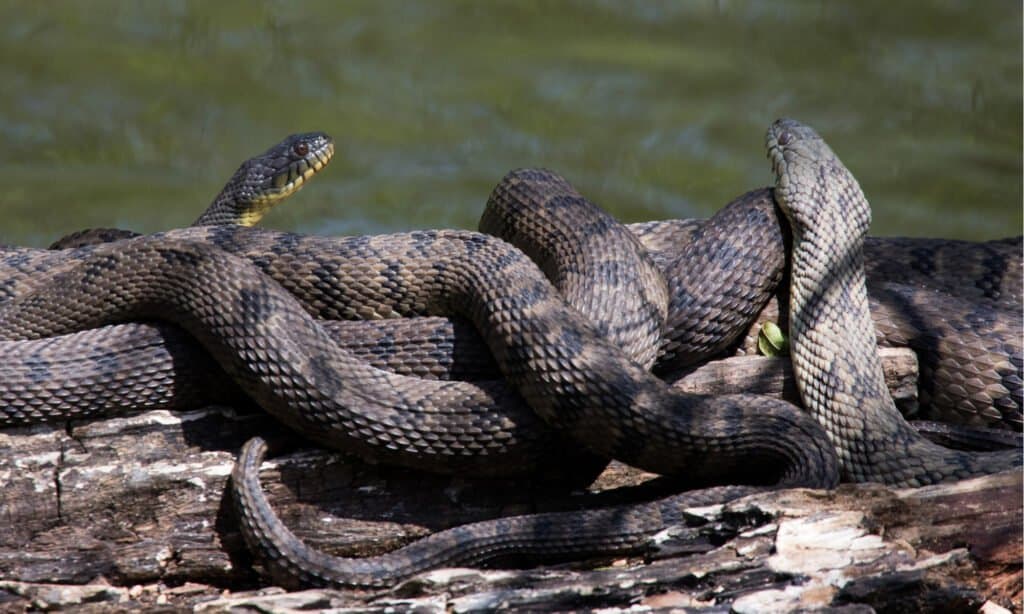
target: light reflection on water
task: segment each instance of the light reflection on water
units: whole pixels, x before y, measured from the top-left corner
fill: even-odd
[[[267,226],[310,232],[348,234],[448,226],[473,227],[489,191],[507,170],[527,165],[557,169],[587,195],[626,221],[708,215],[734,196],[772,180],[762,149],[762,133],[775,116],[790,115],[817,127],[858,177],[875,208],[874,233],[986,238],[1021,232],[1021,5],[1005,1],[975,11],[972,3],[798,2],[335,3],[323,1],[297,5],[278,3],[61,4],[18,2],[0,5],[0,138],[0,242],[42,245],[72,229],[114,225],[148,232],[190,223],[241,161],[294,131],[323,130],[335,136],[338,152],[330,168],[286,206],[268,216]]]

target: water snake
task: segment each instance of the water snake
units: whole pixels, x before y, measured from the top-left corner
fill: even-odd
[[[897,414],[882,380],[864,282],[862,243],[870,216],[867,201],[849,172],[814,131],[791,120],[779,120],[768,129],[767,146],[778,180],[779,201],[794,227],[790,314],[794,361],[804,402],[825,426],[840,452],[845,475],[856,480],[874,479],[900,485],[915,485],[986,473],[1021,465],[1018,451],[984,455],[943,450],[916,437]],[[688,493],[637,506],[590,511],[515,517],[477,523],[442,531],[393,552],[361,560],[329,556],[303,545],[275,516],[261,490],[257,471],[266,446],[258,437],[245,445],[231,478],[245,539],[277,582],[287,585],[340,586],[384,586],[434,566],[479,564],[512,552],[542,557],[555,557],[636,553],[653,533],[680,519],[680,510],[704,496],[726,500],[745,493],[744,489]]]
[[[576,313],[566,308],[543,276],[504,243],[469,234],[481,270],[492,274],[504,266],[516,274],[508,278],[519,285],[487,283],[509,294],[488,298],[496,312],[492,324],[513,323],[527,335],[504,342],[510,356],[531,352],[529,334],[569,346],[559,355],[537,354],[522,361],[543,373],[550,357],[578,383],[575,390],[561,390],[555,381],[553,412],[565,409],[590,412],[583,417],[591,431],[572,430],[575,436],[608,438],[607,450],[648,466],[691,468],[703,479],[781,479],[782,483],[829,486],[835,482],[837,467],[829,447],[822,447],[824,433],[791,405],[749,396],[707,400],[674,393],[597,335]],[[341,371],[349,378],[366,377],[332,349],[316,323],[299,308],[293,297],[253,272],[251,263],[221,253],[209,244],[145,236],[117,245],[97,245],[83,262],[55,278],[55,282],[11,300],[0,309],[0,321],[10,337],[38,337],[123,318],[142,317],[158,312],[192,332],[238,379],[255,379],[254,397],[271,388],[283,389],[283,395],[331,389],[322,382],[295,381],[303,373],[330,378],[329,370]],[[291,420],[312,419],[315,428],[330,429],[332,419],[344,424],[329,434],[337,444],[341,434],[353,429],[360,436],[374,435],[374,424],[359,423],[359,416],[345,415],[343,407],[326,407],[308,403],[303,416],[290,416]],[[379,418],[380,437],[401,444],[402,437],[430,439],[430,416],[423,410],[411,428],[401,430]],[[457,444],[472,429],[458,430],[458,417],[448,414],[437,435]],[[109,278],[132,291],[105,297],[95,290]],[[645,415],[636,415],[633,401],[654,404]],[[427,240],[427,236],[415,235],[391,240]],[[752,464],[767,471],[759,476],[749,470]],[[594,532],[595,547],[608,541]],[[421,449],[419,466],[431,460]],[[636,519],[638,529],[646,525],[644,514]],[[238,297],[226,310],[224,298]],[[438,264],[426,257],[423,267]],[[690,449],[678,442],[690,438]],[[590,367],[595,359],[603,368]],[[553,344],[540,346],[543,353]]]
[[[245,313],[256,323],[276,319],[275,306],[289,301],[253,280],[238,281],[246,265],[236,259],[223,266],[209,244],[242,253],[294,290],[307,290],[320,310],[391,315],[401,311],[424,313],[462,302],[461,312],[499,335],[519,333],[518,339],[487,339],[501,362],[512,363],[512,379],[558,424],[600,451],[657,470],[670,472],[693,468],[706,479],[751,478],[767,482],[789,472],[788,483],[829,483],[829,462],[824,451],[811,452],[811,474],[790,471],[816,442],[815,429],[779,405],[748,398],[709,400],[671,394],[630,362],[619,360],[617,347],[599,339],[577,315],[566,310],[541,274],[520,275],[534,265],[500,242],[474,233],[444,231],[332,240],[226,228],[180,230],[118,246],[103,246],[75,252],[71,264],[53,255],[51,262],[67,269],[58,291],[40,281],[40,289],[4,308],[5,325],[29,324],[31,331],[17,336],[33,337],[147,313],[155,296],[175,300],[183,312],[172,316],[194,330],[245,381],[253,382],[253,395],[264,401],[278,393],[266,391],[282,384],[285,397],[307,393],[308,375],[330,379],[329,370],[359,366],[326,356],[297,360],[291,355],[268,360],[268,354],[279,351],[266,343],[276,326],[254,343],[248,326],[224,325],[218,318]],[[418,468],[435,463],[449,469],[459,464],[435,460],[452,450],[489,449],[475,437],[482,422],[458,423],[458,417],[437,427],[433,442],[429,423],[402,430],[406,415],[367,416],[331,405],[329,398],[300,399],[300,416],[283,409],[283,418],[319,440],[385,455],[393,460],[407,453]],[[227,308],[228,314],[202,314],[239,337],[234,341],[209,340],[192,311],[204,302],[181,303],[181,295],[217,287],[212,278],[173,281],[184,286],[149,288],[158,294],[120,305],[123,313],[92,300],[92,311],[59,307],[69,287],[90,298],[106,276],[123,280],[129,288],[138,289],[131,279],[145,280],[182,269],[183,261],[202,268],[226,266],[245,297]],[[701,418],[686,417],[667,427],[654,416],[631,413],[635,401],[656,406],[673,403],[680,409],[702,405],[725,415],[720,424],[713,418],[706,425],[718,429],[720,440],[690,433]],[[302,318],[293,307],[284,318],[296,329],[310,333],[291,345],[296,348],[333,350],[319,326]],[[46,256],[23,251],[10,260],[19,275],[46,268]],[[690,463],[675,447],[682,442],[697,450],[713,449],[734,455],[730,459],[690,458]],[[298,371],[254,371],[247,362],[296,366]],[[744,412],[742,402],[780,412],[769,419]],[[356,299],[343,293],[367,278],[375,282]],[[226,357],[225,347],[238,343],[250,348],[242,358]],[[732,447],[737,437],[762,449],[752,452],[756,465],[749,464],[752,451]],[[551,354],[550,347],[530,347],[539,338],[570,349]],[[580,381],[566,381],[557,373],[566,368],[584,373]],[[386,375],[364,371],[366,381],[391,384]],[[554,401],[542,398],[552,380],[558,385]],[[754,432],[749,442],[734,429],[740,424]],[[779,437],[784,432],[800,436],[795,446]],[[481,299],[468,296],[486,287],[492,294]],[[766,469],[766,475],[750,476],[751,465]],[[779,427],[780,422],[796,424],[796,431]],[[54,310],[61,315],[58,325],[51,324]],[[180,240],[202,238],[204,246]],[[331,253],[329,269],[320,254]],[[613,416],[600,413],[611,403]],[[372,404],[383,399],[354,399]]]
[[[662,372],[700,361],[728,347],[763,302],[764,289],[776,283],[781,272],[784,225],[775,219],[770,193],[748,193],[703,224],[689,219],[631,225],[669,282],[671,301],[658,366]],[[209,363],[175,328],[127,325],[104,335],[93,332],[7,348],[12,365],[0,386],[0,406],[15,408],[0,414],[0,420],[10,423],[95,414],[105,409],[189,406],[223,398],[221,386],[206,386]],[[922,357],[922,398],[931,418],[1019,426],[1021,413],[1019,365],[1000,363],[999,356],[1019,357],[1019,347],[975,353],[968,373],[958,359],[971,344],[992,346],[992,331],[969,324],[955,327],[941,317],[904,321],[917,305],[883,293],[884,300],[871,302],[880,344],[910,344]],[[1003,245],[901,239],[868,240],[868,262],[877,265],[879,280],[921,283],[999,303],[1020,299],[1006,288],[1019,287],[1019,270]],[[492,359],[470,326],[440,319],[431,321],[327,325],[344,343],[378,366],[404,373],[445,377],[454,369],[455,375],[495,377]],[[266,210],[303,186],[310,176],[325,166],[333,154],[333,141],[323,133],[296,134],[242,164],[195,225],[254,224]],[[523,232],[502,235],[535,255],[546,257],[546,272],[556,276],[561,262],[584,262],[578,255],[560,259],[542,255],[545,245],[573,245],[565,240],[546,241],[547,224],[528,221],[559,198],[581,198],[564,180],[550,172],[526,169],[508,174],[494,190],[481,227],[486,229],[488,212],[512,209],[516,203],[528,203],[525,215],[506,217],[506,226],[528,220]],[[702,273],[709,258],[762,259],[760,266],[738,267],[752,274],[717,287],[705,286]],[[68,235],[50,247],[67,249],[136,235],[118,229],[94,229]],[[608,305],[622,305],[658,285],[651,270],[640,272],[630,291],[590,293]],[[930,296],[926,308],[945,313],[961,313],[966,310]],[[27,258],[17,251],[4,257],[0,266],[25,267]],[[650,333],[633,339],[626,329],[615,338],[626,343],[649,343]],[[13,294],[18,286],[9,268],[0,289]],[[734,238],[726,249],[723,242],[693,240],[704,235]],[[657,325],[646,312],[630,326]],[[560,285],[564,293],[589,286],[570,282]],[[894,268],[886,264],[895,260],[918,265]],[[457,361],[450,353],[455,346],[466,359]],[[977,388],[973,383],[980,377],[986,384],[982,391]],[[42,381],[41,367],[51,375]]]
[[[330,136],[322,132],[313,132],[290,135],[264,152],[245,160],[233,174],[203,213],[193,222],[192,226],[231,224],[253,226],[272,208],[299,190],[317,173],[328,165],[334,154],[334,143]],[[114,228],[93,228],[67,234],[51,244],[50,249],[69,249],[138,236],[136,232]]]
[[[348,296],[330,296],[333,309],[389,310],[395,297],[406,297],[408,310],[455,310],[474,321],[509,381],[545,421],[600,454],[661,473],[690,471],[709,480],[732,476],[771,481],[786,476],[817,482],[830,465],[813,443],[820,428],[788,403],[744,396],[711,398],[695,397],[672,390],[595,331],[578,310],[569,307],[531,260],[503,240],[467,231],[437,231],[336,239],[304,237],[301,246],[266,242],[297,237],[238,227],[194,228],[87,248],[80,262],[0,307],[0,326],[8,339],[40,338],[124,320],[151,317],[171,319],[191,332],[265,409],[316,441],[390,462],[439,471],[519,472],[531,465],[521,455],[552,448],[538,443],[537,419],[527,411],[494,411],[495,400],[459,382],[423,382],[372,369],[339,349],[291,295],[256,272],[254,264],[213,247],[232,247],[232,239],[244,237],[246,249],[277,254],[271,265],[289,268],[288,280],[306,280],[312,292],[350,291]],[[320,270],[311,254],[331,254],[333,268]],[[63,252],[36,251],[33,257],[59,261]],[[750,458],[758,458],[762,475],[749,476]],[[181,240],[181,234],[204,237],[203,243]],[[105,293],[113,283],[122,290]]]
[[[869,239],[866,250],[873,275],[872,310],[881,345],[911,345],[922,358],[921,394],[927,417],[981,425],[1001,424],[1019,428],[1021,413],[1020,344],[973,353],[970,369],[965,369],[960,358],[971,345],[990,347],[1001,339],[1018,339],[1013,333],[993,336],[992,327],[952,322],[941,316],[907,321],[906,315],[923,309],[945,314],[967,312],[944,296],[926,297],[926,305],[919,307],[921,292],[899,295],[887,290],[889,282],[921,284],[999,305],[1019,303],[1019,294],[1009,290],[1020,285],[1019,248],[998,241],[984,244],[937,240]],[[776,284],[781,273],[784,225],[773,210],[771,193],[761,190],[744,195],[708,221],[676,220],[630,225],[670,283],[670,301],[666,334],[658,353],[661,373],[689,365],[729,348],[739,331],[762,306],[765,288]],[[209,362],[172,326],[126,325],[102,334],[93,332],[6,348],[12,364],[0,386],[0,408],[0,421],[10,423],[95,415],[105,409],[189,406],[222,399],[223,386],[207,386]],[[492,378],[498,375],[492,359],[472,327],[458,320],[435,319],[413,322],[391,321],[377,324],[331,323],[326,328],[375,366],[420,376]],[[296,134],[243,163],[195,224],[254,224],[269,208],[303,186],[333,156],[333,142],[323,133]],[[526,219],[524,231],[501,235],[545,260],[546,273],[554,277],[562,263],[584,262],[578,255],[561,258],[542,255],[545,245],[573,245],[562,236],[554,242],[547,223],[528,221],[560,198],[582,199],[564,180],[550,172],[526,169],[508,174],[493,191],[481,228],[501,233]],[[706,285],[702,271],[715,259],[761,259],[759,265],[737,267],[751,274],[712,288]],[[65,249],[135,236],[132,232],[114,229],[92,229],[65,236],[50,248]],[[640,272],[630,291],[590,293],[608,305],[622,305],[658,285],[651,270]],[[0,293],[18,293],[15,268],[28,268],[31,257],[12,249],[0,259]],[[506,228],[488,228],[487,212],[513,209],[517,203],[527,203],[526,214],[505,218]],[[634,339],[626,329],[616,338],[626,343],[649,343],[652,330]],[[630,326],[656,325],[646,312]],[[694,240],[705,235],[733,238],[728,247],[720,240]],[[560,285],[564,293],[589,286],[570,282]],[[912,263],[910,267],[892,267],[892,261]],[[40,380],[40,369],[45,367],[50,376]],[[1008,365],[1000,357],[1009,356],[1017,362]]]
[[[920,437],[899,415],[886,388],[873,332],[863,264],[863,241],[871,221],[871,210],[857,181],[814,130],[793,120],[778,120],[769,130],[765,140],[776,179],[776,199],[789,220],[794,237],[790,282],[790,328],[794,371],[803,403],[826,428],[838,451],[845,478],[857,481],[875,481],[904,486],[916,486],[994,472],[1021,464],[1019,451],[971,454],[940,447]]]
[[[104,410],[126,407],[186,407],[216,399],[219,387],[202,386],[209,361],[175,327],[128,324],[110,330],[109,338],[97,332],[6,347],[11,359],[0,382],[0,422],[11,424],[94,415]],[[707,358],[734,341],[738,327],[756,315],[768,289],[781,276],[783,233],[770,191],[758,190],[739,197],[705,224],[670,222],[630,225],[670,280],[669,336],[659,351],[690,362]],[[909,345],[918,351],[922,365],[922,396],[940,418],[944,412],[961,421],[1019,428],[1021,400],[1019,319],[1013,312],[923,289],[889,282],[890,278],[879,274],[869,286],[875,325],[881,344]],[[279,233],[208,228],[173,231],[166,236],[210,241],[249,258],[300,296],[315,315],[330,318],[421,316],[429,310],[397,298],[376,308],[363,306],[358,290],[345,286],[328,271],[344,263],[346,246],[359,241],[303,237]],[[471,325],[445,318],[422,318],[414,320],[394,319],[371,322],[324,322],[334,336],[375,366],[407,374],[445,378],[496,377],[497,371],[489,352]],[[867,239],[868,264],[881,269],[888,260],[909,253],[937,274],[929,283],[949,285],[958,275],[941,269],[957,265],[946,253],[965,255],[960,266],[978,274],[989,295],[1006,302],[1014,293],[1006,291],[1019,271],[1019,251],[1010,243],[967,244],[921,239]],[[21,294],[58,269],[73,266],[89,249],[48,254],[36,250],[11,248],[0,250],[0,296]],[[506,177],[495,190],[491,201],[521,201],[542,209],[550,199],[582,198],[554,173],[521,170]],[[731,267],[729,282],[716,283],[714,259],[725,256],[742,262],[759,258],[756,268]],[[683,247],[665,244],[669,235],[686,237]],[[356,266],[354,284],[379,283],[370,276],[359,278]],[[373,301],[390,300],[386,290],[374,292]],[[966,293],[980,293],[979,286],[963,283]],[[332,302],[347,295],[347,307]],[[715,236],[730,238],[728,249]],[[904,268],[888,274],[908,276]],[[301,255],[281,251],[300,248]],[[306,279],[288,279],[302,273]]]

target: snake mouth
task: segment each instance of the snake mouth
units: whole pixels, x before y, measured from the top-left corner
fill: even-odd
[[[773,123],[766,134],[765,141],[767,156],[771,164],[771,168],[776,180],[776,188],[784,190],[788,183],[787,178],[783,171],[785,167],[785,154],[783,149],[779,142],[779,136],[776,132],[775,128],[776,124]]]
[[[305,156],[292,162],[283,170],[275,175],[272,182],[272,187],[260,201],[274,201],[282,199],[291,195],[301,188],[310,178],[328,165],[334,154],[335,149],[333,141],[327,140],[315,148],[310,148]]]
[[[315,175],[328,165],[334,155],[335,147],[332,139],[325,134],[319,133],[297,141],[292,150],[292,155],[300,156],[289,161],[285,167],[273,175],[264,187],[259,190],[259,194],[250,200],[246,207],[238,213],[238,224],[245,226],[252,226],[258,223],[269,210],[299,190]]]

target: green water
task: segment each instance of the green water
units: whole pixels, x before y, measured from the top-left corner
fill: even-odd
[[[545,166],[560,171],[584,193],[626,221],[708,215],[736,195],[772,181],[762,146],[763,131],[776,116],[789,115],[817,127],[857,176],[875,208],[874,233],[986,238],[1022,232],[1022,18],[1020,2],[865,2],[375,2],[31,2],[0,3],[0,242],[42,245],[70,230],[111,225],[149,232],[193,221],[240,162],[293,132],[322,129],[337,139],[333,164],[287,205],[268,215],[266,226],[326,234],[370,233],[432,227],[474,227],[488,192],[506,171],[520,166]]]

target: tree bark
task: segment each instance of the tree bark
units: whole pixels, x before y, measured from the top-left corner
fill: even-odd
[[[763,494],[711,509],[694,510],[694,524],[667,530],[646,558],[616,561],[596,571],[585,564],[520,571],[441,570],[425,574],[382,592],[306,591],[286,594],[263,586],[239,534],[226,483],[238,448],[252,434],[279,433],[282,429],[264,414],[213,407],[191,412],[157,411],[78,424],[48,425],[0,432],[0,609],[144,609],[158,605],[226,611],[232,608],[351,607],[366,610],[412,607],[442,611],[478,611],[504,606],[533,610],[644,605],[716,611],[796,608],[823,604],[857,611],[899,604],[914,609],[938,603],[975,611],[987,599],[1016,608],[1021,598],[1021,477],[1019,472],[918,490],[894,490],[874,485],[844,486],[832,492],[796,490]],[[435,530],[487,518],[642,500],[671,493],[671,482],[614,463],[588,490],[570,493],[527,480],[489,481],[426,475],[407,470],[369,465],[338,454],[308,449],[270,460],[261,473],[273,506],[285,523],[310,545],[338,555],[363,556],[390,550]]]

